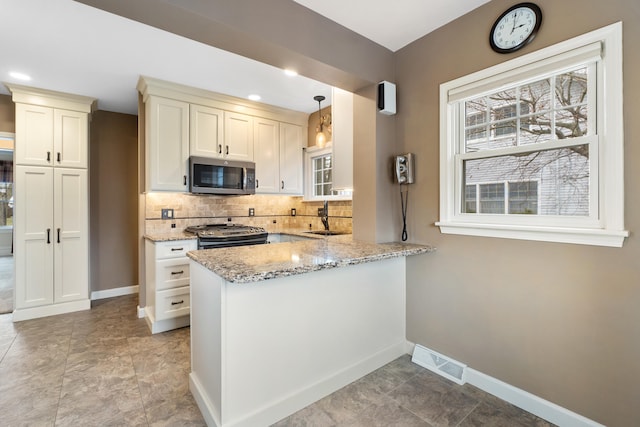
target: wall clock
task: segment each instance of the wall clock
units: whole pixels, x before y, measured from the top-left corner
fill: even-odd
[[[542,14],[541,10],[536,4],[527,2],[514,5],[508,9],[498,17],[493,26],[490,33],[490,44],[492,49],[499,53],[509,53],[514,52],[523,47],[532,41],[537,33],[540,27],[542,19]]]

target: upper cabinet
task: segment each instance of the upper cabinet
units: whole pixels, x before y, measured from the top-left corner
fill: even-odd
[[[298,195],[303,194],[303,139],[306,134],[301,126],[287,123],[280,123],[279,163],[280,193]]]
[[[188,156],[196,156],[256,162],[258,192],[296,194],[302,194],[302,148],[308,117],[306,113],[296,112],[142,76],[137,84],[144,106],[145,191],[163,191],[186,192],[189,186]]]
[[[248,115],[230,112],[225,112],[224,131],[224,145],[222,157],[233,160],[250,161],[254,161],[254,138],[253,117]]]
[[[189,147],[189,107],[188,103],[151,95],[145,104],[145,121],[146,141],[145,146],[147,171],[146,178],[147,190],[187,192],[187,186]]]
[[[189,148],[190,155],[194,156],[209,157],[217,157],[222,156],[224,139],[224,112],[220,109],[199,105],[192,104],[190,107],[190,134],[189,139],[190,143]]]
[[[332,89],[332,122],[333,130],[332,134],[333,138],[332,144],[333,154],[333,190],[353,190],[353,93],[336,88]]]
[[[45,166],[51,166],[73,168],[88,168],[88,118],[94,104],[89,98],[74,96],[69,101],[56,102],[59,95],[55,92],[43,91],[52,98],[44,96],[38,97],[32,89],[16,85],[8,85],[14,94],[13,98],[16,105],[16,138],[15,161],[16,165]]]
[[[262,119],[254,119],[254,148],[256,167],[256,193],[301,195],[303,191],[303,126],[287,123],[280,123],[274,120]]]

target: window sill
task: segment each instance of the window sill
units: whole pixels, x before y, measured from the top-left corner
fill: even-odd
[[[514,239],[540,241],[614,247],[622,247],[625,239],[630,234],[627,230],[581,229],[577,228],[562,228],[531,226],[488,224],[477,224],[442,222],[435,223],[443,234],[450,234]]]

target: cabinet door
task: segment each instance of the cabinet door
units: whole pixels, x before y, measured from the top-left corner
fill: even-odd
[[[291,194],[303,194],[303,140],[302,127],[297,125],[281,123],[280,128],[280,193]]]
[[[223,123],[224,112],[218,109],[192,104],[190,107],[190,130],[189,134],[190,144],[190,155],[195,156],[214,157],[218,157],[222,156],[223,150],[223,137],[224,121]]]
[[[87,171],[83,169],[77,169],[55,168],[54,173],[54,231],[52,239],[55,248],[54,255],[54,302],[58,303],[84,299],[88,299],[88,206]]]
[[[54,163],[56,166],[76,168],[87,168],[88,158],[88,113],[58,109],[54,109]]]
[[[15,226],[15,278],[16,308],[20,309],[44,305],[53,303],[53,233],[53,168],[47,167],[17,166],[15,172],[15,205],[14,210]]]
[[[333,102],[332,106],[333,140],[332,144],[333,156],[333,181],[332,185],[334,189],[353,189],[353,93],[336,88],[332,89],[332,98]]]
[[[146,104],[147,172],[147,191],[177,191],[182,192],[187,191],[187,165],[189,153],[189,103],[151,96]]]
[[[52,108],[18,103],[16,105],[16,120],[15,161],[16,165],[24,165],[49,166],[53,165],[54,116]]]
[[[254,119],[254,158],[256,165],[256,193],[278,193],[280,188],[279,169],[279,123],[274,121],[260,118]]]
[[[254,161],[254,138],[253,117],[242,114],[226,112],[224,116],[224,137],[225,145],[223,148],[223,156],[232,160],[250,161]]]

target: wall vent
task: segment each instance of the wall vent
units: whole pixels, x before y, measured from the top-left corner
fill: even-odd
[[[441,354],[420,345],[415,345],[412,357],[412,362],[416,364],[432,371],[458,384],[462,385],[466,382],[465,377],[465,371],[467,366],[461,363]]]

